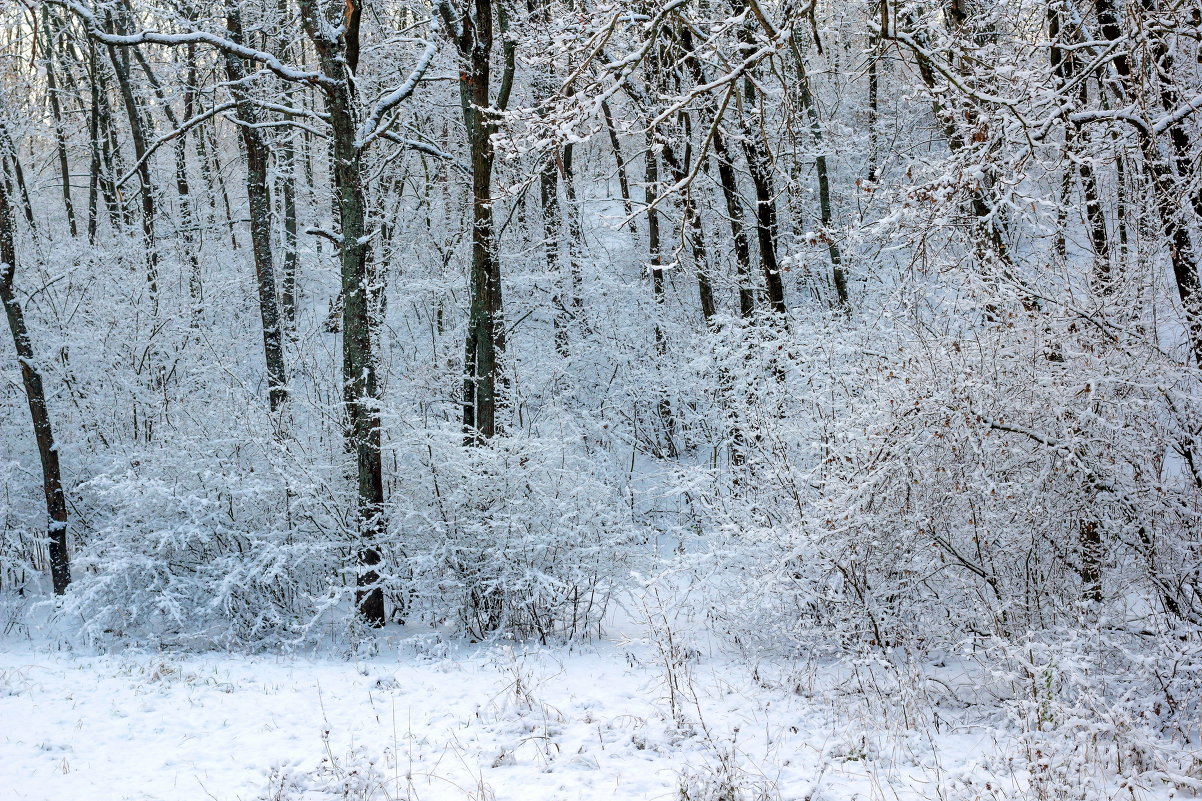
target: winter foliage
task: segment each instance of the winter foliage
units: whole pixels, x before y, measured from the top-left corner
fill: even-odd
[[[903,731],[976,726],[1007,738],[1010,786],[940,785],[943,798],[1091,798],[1202,789],[1198,718],[1202,674],[1202,18],[1194,5],[1163,0],[532,1],[490,0],[20,0],[0,6],[0,293],[11,334],[0,348],[0,590],[9,636],[43,621],[74,648],[371,654],[401,625],[441,641],[575,646],[635,628],[664,688],[670,728],[709,750],[678,782],[681,800],[787,797],[706,725],[692,666],[719,653],[766,693],[788,692]],[[355,771],[331,759],[323,774],[272,773],[272,799],[397,797],[337,784]]]

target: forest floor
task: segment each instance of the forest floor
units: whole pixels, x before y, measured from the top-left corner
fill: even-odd
[[[650,636],[557,647],[445,642],[435,635],[389,628],[369,658],[125,652],[102,654],[65,651],[30,637],[0,641],[0,799],[7,801],[185,801],[190,799],[299,801],[476,800],[848,801],[852,800],[1073,798],[1071,775],[1062,792],[1032,779],[1019,741],[991,727],[961,726],[907,710],[903,699],[874,696],[852,670],[777,671],[779,679],[766,678],[767,670],[677,644],[672,650]],[[1164,789],[1135,787],[1114,776],[1089,786],[1110,788],[1107,797],[1130,799],[1166,797]]]

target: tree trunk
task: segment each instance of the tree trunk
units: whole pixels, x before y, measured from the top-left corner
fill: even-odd
[[[544,251],[549,278],[556,283],[552,301],[555,350],[562,356],[567,357],[570,352],[568,329],[569,316],[560,290],[563,283],[560,279],[561,270],[559,253],[562,222],[558,191],[558,153],[549,157],[539,173],[539,193]]]
[[[297,274],[299,262],[296,191],[297,152],[294,133],[289,129],[282,134],[279,150],[279,176],[277,180],[281,202],[283,218],[282,310],[284,325],[291,337],[296,338],[298,314],[298,278]],[[283,29],[284,34],[277,45],[281,58],[291,55],[291,43],[287,35],[287,30]],[[291,107],[295,101],[294,86],[289,82],[284,90],[284,104]],[[289,12],[289,0],[277,0],[277,11],[280,19],[286,19]]]
[[[539,200],[541,216],[542,240],[548,275],[555,287],[552,298],[554,342],[556,351],[565,358],[570,354],[569,321],[571,315],[564,300],[560,247],[563,224],[562,210],[559,198],[559,178],[562,153],[557,143],[553,144],[550,153],[539,172]],[[547,112],[545,102],[555,91],[555,77],[550,68],[545,66],[534,78],[532,84],[536,97],[540,119],[545,120]],[[537,21],[545,24],[544,6],[537,9]]]
[[[777,237],[778,229],[771,166],[764,148],[751,131],[745,130],[744,142],[745,156],[748,164],[756,199],[756,230],[762,271],[767,289],[768,306],[782,324],[787,325],[785,296],[777,256]]]
[[[339,251],[343,304],[343,372],[347,446],[354,453],[356,462],[358,549],[357,603],[361,616],[370,626],[383,626],[386,620],[383,594],[378,569],[382,556],[375,541],[385,530],[384,496],[382,474],[380,400],[371,313],[368,269],[367,202],[363,177],[362,153],[356,140],[357,120],[352,55],[358,52],[358,45],[345,40],[358,32],[349,26],[340,39],[332,39],[315,0],[301,0],[300,7],[308,37],[314,43],[323,72],[334,81],[325,87],[326,107],[330,116],[335,204],[341,224]]]
[[[1191,142],[1183,123],[1179,121],[1169,127],[1168,156],[1164,155],[1161,145],[1150,131],[1142,128],[1138,134],[1143,159],[1152,179],[1152,192],[1160,220],[1161,234],[1167,243],[1176,286],[1183,310],[1190,349],[1196,365],[1202,366],[1202,282],[1199,277],[1198,260],[1190,234],[1190,223],[1181,217],[1192,212],[1195,225],[1202,220],[1202,194],[1183,185],[1190,165]],[[1172,53],[1164,39],[1154,34],[1150,40],[1151,84],[1158,95],[1156,99],[1166,113],[1171,113],[1179,101],[1179,93],[1171,82]],[[1141,92],[1147,91],[1148,82],[1132,72],[1130,60],[1124,55],[1113,60],[1118,78],[1114,88],[1123,100],[1138,99]],[[1115,41],[1124,35],[1112,0],[1094,0],[1101,33],[1108,41]],[[1154,0],[1141,0],[1140,6],[1146,16],[1151,17],[1157,12]]]
[[[187,236],[184,246],[189,247],[189,295],[191,303],[190,324],[193,328],[199,327],[203,313],[203,277],[198,256],[202,238],[194,198],[187,183],[186,161],[187,139],[189,135],[186,131],[178,137],[179,141],[176,148],[177,174],[177,189],[180,193],[181,218],[186,226],[195,226],[196,234]],[[195,98],[198,78],[195,63],[195,46],[189,43],[187,52],[189,67],[183,102],[183,116],[186,121],[195,115]],[[199,136],[197,142],[203,141]]]
[[[714,137],[714,151],[718,166],[720,184],[731,231],[736,263],[739,307],[741,318],[748,319],[754,315],[755,305],[755,292],[751,278],[750,248],[743,217],[742,197],[739,192],[733,163],[721,132],[716,130]]]
[[[623,155],[619,138],[608,102],[602,102],[601,107],[618,174],[619,185],[625,212],[628,217],[632,215],[633,209],[629,178],[625,159]]]
[[[1110,276],[1110,247],[1104,212],[1100,202],[1100,191],[1090,158],[1075,158],[1074,151],[1081,138],[1081,132],[1073,125],[1065,131],[1065,149],[1074,163],[1080,182],[1085,208],[1085,215],[1095,262],[1093,274],[1095,284],[1104,295],[1112,290]],[[1052,43],[1050,50],[1051,65],[1060,86],[1065,86],[1077,75],[1078,65],[1075,50],[1066,50],[1062,45],[1064,26],[1061,19],[1064,9],[1057,6],[1050,6],[1047,13],[1048,19],[1049,38]],[[1087,100],[1086,84],[1082,81],[1075,93],[1080,107],[1085,107]]]
[[[867,177],[870,182],[876,183],[880,177],[879,118],[879,110],[880,62],[882,54],[880,32],[882,28],[870,32],[868,52],[868,114],[867,118],[868,138],[868,162]],[[884,0],[880,0],[875,5],[874,11],[886,12]],[[887,18],[882,20],[882,25],[887,25]]]
[[[21,374],[41,463],[48,522],[47,530],[51,573],[54,594],[62,595],[70,584],[70,570],[67,543],[67,509],[62,484],[58,448],[54,437],[41,374],[38,370],[26,322],[14,289],[14,279],[16,267],[15,224],[5,180],[0,180],[0,303],[3,303]]]
[[[269,407],[274,415],[279,412],[287,398],[287,380],[282,345],[276,283],[271,245],[272,233],[268,192],[268,154],[260,131],[257,127],[258,112],[245,93],[236,87],[245,76],[241,61],[226,51],[224,55],[227,74],[240,118],[238,125],[247,162],[247,190],[253,258],[255,263],[264,350],[268,380]],[[242,40],[241,20],[235,6],[228,6],[227,26],[232,40],[238,42]]]
[[[96,66],[95,43],[88,41],[89,65],[90,112],[88,116],[88,125],[90,152],[88,204],[88,240],[90,245],[96,245],[99,220],[99,202],[102,189],[102,148],[100,129],[100,111],[99,84]],[[105,195],[106,207],[109,211],[111,226],[117,223],[107,192]]]
[[[48,102],[51,110],[61,183],[62,197],[71,238],[79,236],[75,210],[71,191],[69,162],[56,74],[55,51],[55,38],[58,28],[56,21],[52,18],[49,7],[45,6],[43,16],[45,51],[44,61],[46,76]]]
[[[504,69],[495,104],[491,98],[491,53],[494,40],[492,0],[475,0],[471,10],[467,10],[456,20],[448,5],[439,6],[462,61],[460,73],[460,104],[469,146],[472,181],[472,251],[469,284],[471,298],[465,348],[465,373],[463,419],[465,442],[469,444],[483,443],[498,433],[497,410],[502,378],[500,373],[505,344],[500,266],[495,252],[492,187],[492,173],[495,156],[491,137],[497,128],[489,115],[492,110],[503,110],[507,104],[514,70],[514,44],[505,40]],[[501,27],[505,26],[503,6],[497,6]]]
[[[566,203],[563,213],[567,223],[568,238],[569,275],[571,286],[570,308],[580,328],[587,330],[584,314],[582,291],[582,267],[580,255],[581,249],[585,246],[575,186],[575,177],[573,169],[574,143],[568,143],[563,147],[561,177]]]
[[[694,269],[698,285],[699,299],[703,320],[708,330],[716,329],[716,308],[710,275],[709,255],[705,242],[703,222],[695,205],[690,187],[683,191],[681,204],[683,216],[694,264]],[[662,144],[662,152],[674,182],[681,183],[686,180],[691,168],[687,160],[681,161],[667,144]]]
[[[754,315],[755,293],[751,281],[750,249],[743,220],[742,205],[733,164],[720,124],[720,119],[715,121],[712,137],[712,147],[718,167],[719,179],[731,231],[736,263],[740,315],[746,320]],[[692,34],[687,26],[682,26],[678,34],[680,45],[689,56],[688,65],[696,85],[707,85],[709,81],[702,63],[694,54],[695,48]],[[725,104],[721,108],[711,107],[713,116],[721,116],[725,110]],[[678,175],[677,180],[684,176]]]
[[[116,47],[109,45],[108,51],[125,108],[132,140],[140,185],[141,222],[146,252],[147,285],[151,296],[152,304],[157,314],[158,300],[158,257],[155,227],[156,221],[156,212],[149,160],[146,156],[148,146],[142,113],[132,86],[127,53],[118,51]],[[124,32],[125,25],[109,25],[119,32]]]
[[[23,168],[17,159],[19,151],[4,122],[0,119],[0,155],[6,152],[11,155],[12,180],[16,191],[20,198],[23,213],[29,228],[36,230],[35,217],[26,182]]]
[[[645,167],[644,202],[647,209],[649,269],[656,312],[654,331],[655,350],[662,370],[662,361],[667,352],[667,341],[661,322],[665,302],[664,277],[659,219],[659,213],[656,207],[659,188],[658,161],[653,140],[650,136],[645,157]],[[664,429],[666,445],[664,453],[668,458],[676,458],[677,452],[675,442],[677,430],[676,421],[666,388],[660,386],[657,390],[657,412]]]
[[[849,304],[849,296],[841,250],[831,228],[833,213],[824,134],[809,79],[796,28],[791,27],[785,32],[778,31],[773,23],[765,17],[756,0],[750,0],[751,9],[765,32],[774,38],[784,38],[791,54],[796,87],[802,108],[807,118],[810,135],[816,149],[815,162],[816,180],[818,188],[820,220],[822,228],[821,235],[826,244],[832,267],[832,275],[838,303],[843,308]],[[754,99],[754,83],[747,77],[745,84],[748,101]],[[775,310],[775,304],[772,300],[773,286],[769,284],[769,302]],[[749,0],[739,0],[739,5],[745,7]],[[750,37],[747,33],[743,38],[750,44]],[[748,133],[749,138],[754,136],[753,132]]]
[[[198,236],[192,194],[187,172],[187,131],[175,138],[173,148],[176,178],[176,188],[179,205],[179,227],[184,257],[188,265],[189,285],[192,307],[190,313],[190,322],[193,327],[199,325],[202,299]],[[134,54],[144,74],[151,85],[168,124],[174,129],[179,127],[180,122],[172,109],[170,102],[141,50],[135,49]],[[183,113],[185,122],[191,118],[194,92],[195,68],[190,57],[189,84],[185,88]],[[194,48],[189,46],[190,53],[194,53]]]

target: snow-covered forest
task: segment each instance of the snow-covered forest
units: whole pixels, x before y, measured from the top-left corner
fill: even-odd
[[[20,799],[675,799],[679,801],[1153,799],[1202,795],[1202,9],[1187,0],[1,0],[0,18],[0,487],[0,797]]]

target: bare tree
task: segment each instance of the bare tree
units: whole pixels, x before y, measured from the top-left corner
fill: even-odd
[[[6,168],[0,176],[0,302],[4,307],[21,375],[42,469],[42,480],[48,523],[47,528],[50,568],[54,593],[61,595],[66,592],[71,579],[68,551],[68,514],[61,476],[59,447],[55,439],[42,375],[14,283],[17,265],[15,237],[15,220],[9,196],[13,186]],[[0,166],[7,166],[15,162],[16,154],[9,152],[0,161]]]

